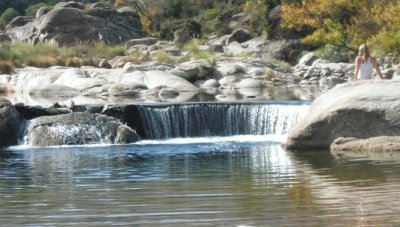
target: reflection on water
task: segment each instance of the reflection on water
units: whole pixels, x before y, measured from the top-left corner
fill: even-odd
[[[61,104],[69,100],[73,100],[75,104],[80,105],[94,104],[103,105],[122,105],[144,103],[169,102],[175,103],[180,102],[216,102],[221,101],[225,102],[238,101],[249,101],[286,100],[313,100],[327,90],[329,87],[306,87],[294,84],[283,84],[281,85],[276,85],[265,88],[228,89],[219,89],[201,90],[194,92],[180,92],[178,96],[174,97],[162,97],[151,95],[146,95],[138,97],[95,97],[87,96],[65,97],[53,96],[49,97],[43,96],[32,96],[28,94],[20,95],[16,94],[5,97],[0,95],[0,97],[6,98],[12,101],[13,103],[22,102],[28,105],[38,105],[42,106],[51,105],[57,102]]]
[[[400,221],[397,216],[400,211],[400,195],[399,191],[400,171],[397,167],[399,163],[395,161],[380,161],[346,158],[336,158],[328,152],[289,153],[283,150],[278,142],[241,142],[223,141],[218,143],[138,144],[123,146],[93,147],[74,147],[3,151],[0,155],[0,223],[5,226],[26,225],[57,225],[96,226],[123,225],[215,226],[335,226],[366,226],[399,225]]]

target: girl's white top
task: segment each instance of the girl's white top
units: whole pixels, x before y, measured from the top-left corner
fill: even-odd
[[[359,78],[361,80],[373,79],[372,78],[373,72],[373,68],[372,59],[370,58],[368,58],[365,62],[360,65]]]

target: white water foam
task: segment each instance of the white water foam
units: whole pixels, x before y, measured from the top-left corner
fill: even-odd
[[[160,145],[164,144],[168,145],[189,144],[212,143],[230,142],[245,143],[269,142],[283,143],[286,139],[287,135],[234,135],[236,136],[214,137],[202,137],[180,138],[175,138],[159,140],[143,140],[134,144],[143,145]]]

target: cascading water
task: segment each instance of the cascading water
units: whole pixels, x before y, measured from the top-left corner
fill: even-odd
[[[270,102],[268,103],[248,103],[226,104],[212,103],[158,106],[149,106],[143,105],[138,107],[142,119],[142,123],[146,138],[151,139],[158,139],[182,137],[217,136],[248,135],[284,135],[303,117],[307,114],[310,102]]]

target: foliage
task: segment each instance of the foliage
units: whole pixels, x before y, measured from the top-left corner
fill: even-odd
[[[41,8],[42,7],[50,7],[45,3],[39,3],[32,5],[28,7],[25,11],[25,15],[28,16],[35,17],[37,10]]]
[[[284,4],[282,8],[283,14],[283,26],[292,29],[311,28],[314,32],[303,40],[305,43],[319,46],[328,44],[356,51],[358,46],[363,43],[367,43],[382,54],[395,50],[400,51],[400,42],[398,41],[400,26],[400,18],[398,15],[400,8],[400,1],[396,0],[361,0],[357,1],[343,0],[309,0],[294,4]]]
[[[15,65],[24,64],[39,67],[46,67],[55,65],[76,66],[80,66],[86,64],[93,65],[93,59],[104,58],[112,58],[116,56],[124,55],[124,47],[120,46],[108,46],[102,42],[91,44],[83,44],[72,47],[59,47],[55,45],[47,44],[43,44],[31,45],[24,43],[15,42],[6,48],[0,48],[0,60],[13,62]]]
[[[12,8],[8,8],[0,17],[0,23],[1,23],[5,25],[12,21],[14,18],[20,15],[20,13],[16,10]]]
[[[191,37],[201,37],[201,26],[198,22],[189,19],[181,20],[171,19],[173,20],[167,20],[161,24],[160,32],[159,35],[161,39],[173,40],[174,36],[174,31],[181,29],[185,30]]]
[[[340,47],[327,44],[327,45],[322,46],[315,51],[316,56],[320,58],[335,62],[339,59],[341,61],[346,62],[350,62],[355,56],[355,52],[351,50],[347,49],[344,49]]]
[[[156,54],[155,58],[157,62],[171,64],[175,63],[174,59],[170,56],[164,51],[160,51]]]

